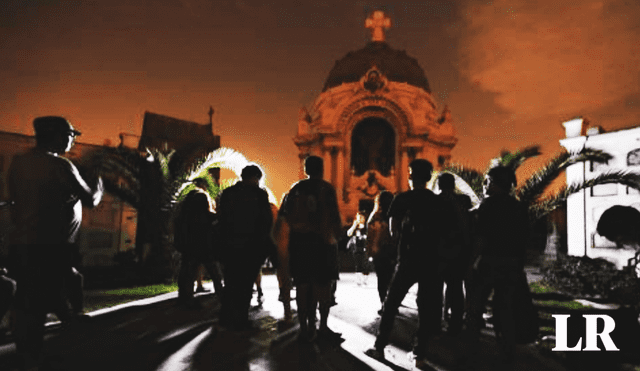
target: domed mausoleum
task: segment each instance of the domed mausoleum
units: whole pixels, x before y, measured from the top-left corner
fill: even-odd
[[[457,141],[455,129],[448,108],[438,109],[432,97],[427,78],[416,59],[408,56],[406,52],[393,49],[385,42],[384,29],[390,27],[390,20],[380,11],[376,11],[366,22],[366,27],[372,30],[372,40],[362,49],[349,53],[337,62],[330,72],[322,91],[309,111],[304,107],[300,110],[297,134],[294,141],[299,150],[301,178],[304,177],[303,162],[308,155],[317,155],[324,159],[325,167],[324,178],[335,186],[342,214],[347,221],[351,220],[358,210],[366,209],[370,211],[375,197],[380,190],[388,190],[394,193],[408,189],[408,165],[413,159],[422,158],[429,160],[437,170],[446,164]]]

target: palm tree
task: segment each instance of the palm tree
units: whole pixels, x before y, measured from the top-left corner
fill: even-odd
[[[622,171],[617,171],[606,173],[580,183],[564,186],[560,191],[550,195],[545,195],[551,185],[562,173],[569,166],[576,163],[590,161],[603,163],[611,159],[611,155],[600,150],[585,148],[579,152],[568,152],[564,150],[554,156],[546,164],[526,178],[514,191],[515,196],[528,207],[531,222],[533,229],[533,246],[540,249],[545,246],[548,232],[547,217],[552,211],[564,205],[569,196],[582,190],[599,184],[618,183],[640,190],[640,174]],[[510,167],[515,171],[528,159],[540,155],[539,146],[529,146],[513,153],[504,150],[499,157],[492,159],[486,171],[482,172],[454,164],[444,169],[460,176],[472,187],[479,199],[483,199],[482,184],[485,173],[493,167],[500,165]]]
[[[213,151],[189,164],[185,164],[182,169],[175,169],[172,162],[175,151],[171,150],[147,149],[145,153],[125,147],[102,148],[90,154],[84,162],[85,167],[89,167],[103,177],[106,191],[135,208],[138,214],[138,220],[136,236],[136,254],[143,265],[157,268],[163,278],[167,278],[171,271],[169,267],[171,259],[171,226],[176,205],[193,187],[191,181],[206,174],[209,168],[220,168],[232,170],[237,176],[248,162],[242,154],[229,148],[220,148]],[[209,192],[214,199],[220,191],[230,185],[233,179],[219,185],[210,183]]]
[[[568,196],[581,190],[596,185],[610,183],[619,183],[627,185],[636,189],[640,189],[640,174],[620,171],[612,172],[600,175],[581,184],[573,184],[550,196],[543,196],[550,186],[562,173],[567,167],[576,163],[590,161],[604,163],[613,157],[609,154],[601,150],[586,148],[579,152],[568,152],[564,150],[553,157],[541,168],[532,174],[515,189],[515,195],[528,206],[533,221],[539,221],[566,201]],[[540,154],[539,146],[533,145],[519,150],[514,153],[503,151],[500,156],[491,160],[487,170],[499,165],[510,167],[515,171],[527,160]],[[482,182],[486,171],[482,172],[453,163],[444,169],[460,176],[469,184],[479,198],[483,199],[482,188]]]

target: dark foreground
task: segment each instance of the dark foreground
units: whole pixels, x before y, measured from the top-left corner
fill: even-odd
[[[277,301],[278,293],[277,282],[273,275],[263,276],[264,301],[260,304],[254,296],[251,314],[257,329],[244,332],[222,332],[214,330],[220,305],[217,295],[207,293],[197,296],[203,309],[184,309],[176,305],[176,293],[165,294],[150,300],[139,301],[128,307],[118,307],[91,313],[90,321],[65,328],[55,325],[48,327],[46,338],[47,370],[127,370],[136,371],[225,370],[278,371],[303,370],[414,370],[414,363],[406,356],[410,349],[413,330],[417,325],[414,287],[403,303],[391,339],[392,343],[386,350],[386,360],[381,362],[365,356],[364,351],[373,344],[379,317],[377,313],[380,307],[375,286],[375,276],[369,277],[366,285],[357,285],[355,274],[342,274],[337,289],[337,306],[333,307],[329,324],[332,329],[343,334],[344,342],[319,339],[312,343],[299,343],[296,338],[297,325],[282,323],[283,312],[281,303]],[[429,366],[422,368],[428,370],[500,370],[498,350],[490,331],[482,337],[480,352],[470,357],[464,338],[443,336],[433,341]],[[555,358],[540,352],[535,345],[518,347],[515,365],[510,369],[535,371],[566,370]],[[15,347],[8,338],[0,346],[0,370],[17,370]]]

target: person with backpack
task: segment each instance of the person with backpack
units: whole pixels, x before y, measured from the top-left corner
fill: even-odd
[[[285,197],[281,206],[281,213],[289,227],[289,260],[290,274],[296,289],[296,298],[300,327],[299,340],[309,342],[314,340],[317,334],[331,340],[341,340],[341,335],[329,329],[327,322],[332,302],[332,285],[339,278],[338,255],[338,239],[342,232],[342,223],[335,189],[331,184],[323,180],[323,160],[316,156],[309,156],[305,161],[305,172],[309,178],[297,182]],[[319,306],[320,324],[316,330],[316,310]]]
[[[248,165],[241,171],[241,181],[223,191],[218,206],[218,214],[220,226],[221,238],[220,260],[223,266],[223,274],[225,282],[222,298],[220,316],[220,327],[234,331],[252,330],[253,326],[248,319],[248,314],[253,292],[253,287],[262,266],[268,256],[275,252],[276,248],[271,233],[273,221],[272,213],[267,192],[259,186],[262,172],[257,165]]]
[[[433,169],[431,163],[424,159],[416,159],[409,164],[409,178],[411,190],[398,194],[393,200],[389,210],[391,236],[399,237],[398,262],[384,304],[378,332],[374,346],[364,353],[375,359],[384,359],[384,349],[388,345],[395,317],[402,302],[411,287],[418,282],[418,295],[417,300],[419,320],[419,326],[413,351],[417,364],[421,361],[427,349],[427,341],[441,331],[443,272],[439,272],[440,260],[438,255],[446,239],[451,237],[448,231],[453,223],[453,213],[449,206],[426,187]]]

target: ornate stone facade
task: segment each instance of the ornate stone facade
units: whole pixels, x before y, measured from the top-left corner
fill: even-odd
[[[415,157],[429,160],[436,169],[446,164],[457,141],[456,133],[449,109],[445,106],[440,113],[431,95],[426,78],[415,60],[402,52],[392,50],[385,42],[375,39],[363,49],[349,54],[337,62],[329,77],[322,93],[318,96],[310,110],[301,108],[298,120],[298,132],[294,140],[299,149],[300,167],[300,178],[304,177],[303,163],[308,154],[323,157],[325,164],[325,179],[336,187],[342,214],[347,220],[351,220],[359,209],[370,207],[375,196],[381,189],[396,192],[408,190],[408,165]],[[379,30],[371,30],[375,37],[379,37]],[[353,82],[355,74],[359,74],[359,80]]]

